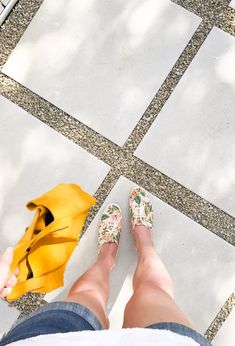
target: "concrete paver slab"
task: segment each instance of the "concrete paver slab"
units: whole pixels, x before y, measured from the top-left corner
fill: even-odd
[[[0,251],[3,251],[7,246],[14,245],[23,234],[26,227],[31,223],[33,215],[25,208],[25,204],[31,199],[39,196],[60,183],[75,183],[80,184],[83,189],[92,194],[94,194],[109,170],[108,166],[58,133],[0,95],[0,107],[1,111],[0,116],[0,165],[1,169],[0,180],[0,230],[1,238]]]
[[[234,346],[235,334],[234,325],[235,327],[235,309],[233,309],[224,323],[221,328],[216,335],[213,341],[213,346],[219,346],[223,345],[230,346]]]
[[[232,0],[229,5],[231,6],[229,7],[233,7],[231,8],[235,9],[235,0]]]
[[[176,300],[200,332],[204,333],[233,289],[235,281],[234,267],[235,261],[235,251],[232,246],[157,198],[151,195],[155,214],[155,229],[153,233],[154,243],[173,278]],[[112,329],[122,327],[122,318],[124,306],[131,295],[131,280],[136,260],[136,254],[133,243],[129,220],[128,199],[130,191],[135,185],[126,178],[121,177],[111,192],[75,250],[68,264],[65,275],[65,287],[46,295],[45,300],[49,301],[61,299],[65,296],[73,282],[80,275],[95,261],[97,254],[97,235],[100,218],[103,210],[108,203],[115,202],[121,206],[123,214],[123,229],[120,240],[120,245],[117,263],[111,276],[110,288],[110,298],[108,304],[108,309]]]
[[[45,0],[3,68],[3,72],[108,138],[120,145],[124,143],[168,74],[201,21],[200,18],[168,0],[151,0],[147,1],[139,0],[130,0],[123,2],[119,2],[92,0],[69,1],[63,0]]]
[[[235,119],[234,115],[235,103],[235,71],[234,67],[235,55],[235,38],[219,29],[214,28],[202,46],[184,75],[152,126],[134,154],[178,182],[233,216],[235,215],[235,176],[234,172],[235,162]]]
[[[20,313],[16,308],[9,306],[7,302],[0,298],[0,308],[1,314],[0,333],[0,339],[2,334],[9,330],[12,325],[16,320],[19,317]]]
[[[1,0],[1,2],[4,6],[8,6],[6,5],[12,0]]]

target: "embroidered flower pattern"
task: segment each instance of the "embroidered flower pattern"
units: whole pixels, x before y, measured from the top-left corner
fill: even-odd
[[[115,242],[118,246],[120,237],[121,229],[121,225],[122,215],[120,207],[114,204],[109,204],[111,205],[108,205],[101,217],[101,220],[99,228],[98,237],[98,255],[100,252],[101,248],[104,243],[111,242]]]
[[[150,230],[152,230],[153,226],[153,211],[152,204],[146,192],[140,187],[136,187],[138,188],[133,189],[130,196],[129,207],[130,205],[130,216],[133,229],[135,225],[143,225],[149,229]]]

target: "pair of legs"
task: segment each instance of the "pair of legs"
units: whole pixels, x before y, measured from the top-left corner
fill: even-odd
[[[150,231],[145,229],[145,226],[137,225],[134,229],[135,240],[138,256],[138,261],[133,280],[133,294],[125,308],[124,315],[123,328],[145,327],[154,323],[167,322],[174,322],[182,324],[192,328],[191,324],[180,309],[176,304],[173,297],[173,290],[171,278],[163,263],[153,247]],[[106,315],[106,305],[109,295],[109,276],[116,257],[117,247],[116,243],[104,243],[96,262],[74,283],[68,295],[64,300],[78,303],[85,306],[95,314],[105,329],[109,329],[109,321]]]

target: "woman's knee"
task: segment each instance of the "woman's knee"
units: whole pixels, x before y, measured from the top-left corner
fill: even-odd
[[[173,297],[173,284],[171,279],[170,276],[168,277],[160,279],[162,280],[157,280],[153,278],[149,278],[141,281],[136,285],[135,286],[135,292],[137,295],[144,296],[150,296],[152,295],[165,293],[171,297],[172,299]]]
[[[135,290],[131,298],[126,305],[124,312],[124,320],[131,320],[132,318],[139,319],[144,320],[140,315],[144,310],[147,315],[151,315],[156,313],[160,309],[168,306],[175,303],[173,297],[164,290],[154,283],[144,282],[138,286]]]
[[[124,328],[137,327],[145,327],[151,324],[161,322],[175,322],[183,324],[192,327],[192,326],[186,317],[183,313],[178,307],[173,298],[166,292],[160,288],[149,285],[142,284],[133,294],[131,298],[128,302],[125,308],[124,315],[124,321],[123,326]]]

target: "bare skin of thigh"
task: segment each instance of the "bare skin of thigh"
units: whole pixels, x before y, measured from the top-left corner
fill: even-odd
[[[133,278],[133,295],[127,303],[124,311],[123,328],[145,327],[154,323],[167,322],[175,322],[193,328],[191,323],[174,301],[172,281],[168,272],[153,246],[151,238],[151,232],[143,226],[136,226],[134,230],[135,240],[138,256],[137,266]],[[101,323],[104,329],[109,329],[109,321],[106,314],[106,306],[109,295],[109,276],[114,263],[117,250],[116,243],[106,243],[101,247],[101,252],[93,266],[86,271],[73,285],[68,295],[63,301],[69,301],[76,302],[85,306],[95,314]]]

